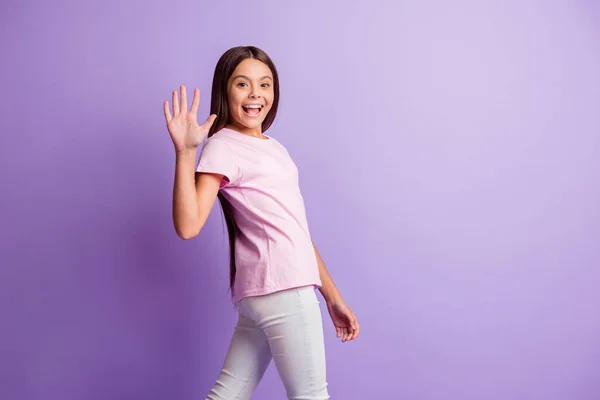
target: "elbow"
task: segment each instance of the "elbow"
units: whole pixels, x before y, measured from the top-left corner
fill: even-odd
[[[189,240],[194,238],[199,235],[204,226],[206,222],[206,218],[186,216],[185,218],[174,218],[174,225],[176,233],[178,237],[184,240]]]
[[[176,227],[176,233],[178,237],[184,240],[189,240],[195,238],[200,233],[201,229],[202,228],[196,229],[198,228],[190,227],[186,228]]]
[[[189,240],[194,238],[197,236],[199,232],[184,232],[182,233],[178,233],[178,235],[181,239],[185,240]]]

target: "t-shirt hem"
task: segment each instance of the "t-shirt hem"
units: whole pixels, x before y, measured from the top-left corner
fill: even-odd
[[[254,290],[244,292],[236,296],[232,301],[234,304],[246,297],[266,295],[269,294],[285,290],[307,286],[314,286],[318,288],[322,287],[322,282],[319,280],[314,280],[304,283],[299,283],[287,284],[275,287],[266,287]]]

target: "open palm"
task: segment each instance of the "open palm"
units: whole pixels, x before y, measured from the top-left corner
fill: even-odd
[[[185,86],[181,84],[180,89],[181,95],[178,101],[178,94],[176,90],[172,91],[173,114],[171,114],[171,110],[168,101],[164,101],[164,112],[168,130],[176,150],[179,151],[189,149],[196,149],[207,136],[210,129],[216,118],[216,115],[210,115],[206,121],[201,125],[198,124],[197,118],[200,99],[200,91],[196,87],[194,94],[191,110],[188,111],[187,99]]]

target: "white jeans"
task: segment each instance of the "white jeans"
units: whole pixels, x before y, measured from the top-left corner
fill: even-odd
[[[319,303],[313,286],[305,286],[261,296],[247,297],[237,302],[239,317],[221,372],[206,400],[246,400],[250,398],[272,359],[274,360],[278,373],[285,387],[288,399],[301,400],[325,400],[330,398],[327,389],[323,328]]]

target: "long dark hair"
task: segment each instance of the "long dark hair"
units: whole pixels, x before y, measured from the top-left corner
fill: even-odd
[[[274,98],[269,112],[262,123],[262,132],[266,132],[276,118],[279,100],[279,83],[278,74],[274,64],[269,56],[262,50],[253,46],[240,46],[229,49],[221,56],[215,68],[212,86],[210,113],[218,115],[208,133],[209,138],[232,122],[228,102],[227,90],[228,81],[238,65],[247,58],[255,59],[267,65],[273,75]],[[218,197],[222,209],[228,232],[230,252],[230,287],[232,298],[234,294],[234,286],[236,274],[235,245],[235,239],[237,235],[237,226],[232,211],[231,205],[220,191]]]

